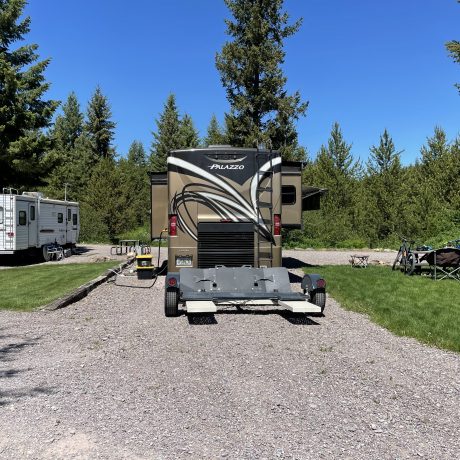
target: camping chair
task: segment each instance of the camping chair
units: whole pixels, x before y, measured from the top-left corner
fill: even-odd
[[[460,281],[460,249],[456,248],[441,248],[424,255],[420,260],[424,260],[428,262],[432,271],[432,275],[435,280],[440,280],[449,278]]]

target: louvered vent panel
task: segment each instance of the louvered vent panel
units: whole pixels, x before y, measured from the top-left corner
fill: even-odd
[[[254,265],[254,226],[250,223],[200,223],[198,226],[198,268],[212,268],[218,265],[224,265],[228,267],[238,267],[244,265]]]

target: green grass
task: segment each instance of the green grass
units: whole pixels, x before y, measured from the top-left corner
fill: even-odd
[[[104,273],[107,269],[116,266],[117,262],[110,262],[82,264],[44,265],[28,267],[15,268],[0,270],[0,309],[23,311],[29,311],[49,303],[71,292],[80,286]]]
[[[412,337],[422,342],[442,348],[460,352],[460,283],[453,280],[445,280],[435,281],[425,276],[406,276],[398,271],[393,271],[388,267],[377,267],[371,266],[365,269],[358,269],[347,266],[326,266],[304,269],[308,273],[319,273],[326,278],[328,292],[346,309],[369,315],[371,320],[398,335]]]

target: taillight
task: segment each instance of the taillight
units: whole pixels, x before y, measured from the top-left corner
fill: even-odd
[[[9,238],[13,238],[14,236],[14,232],[8,232],[7,235]]]
[[[177,282],[176,278],[172,277],[170,279],[169,277],[168,284],[171,288],[172,287],[176,286]]]
[[[274,235],[277,236],[281,235],[281,215],[279,214],[275,214],[274,217]]]
[[[169,220],[169,236],[177,236],[177,215],[170,215]]]
[[[318,279],[316,283],[317,288],[324,289],[326,285],[326,281],[323,279]]]

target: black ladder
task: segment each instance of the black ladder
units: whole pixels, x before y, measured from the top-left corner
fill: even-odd
[[[274,217],[273,212],[273,180],[274,176],[273,163],[274,154],[265,152],[264,153],[256,152],[256,179],[257,183],[256,194],[256,212],[257,216],[256,233],[257,246],[256,263],[258,267],[263,266],[272,267],[273,263],[273,221]],[[265,224],[266,228],[269,233],[268,237],[263,236],[259,224],[260,219]],[[269,166],[267,171],[260,171],[260,168],[267,163],[269,161]],[[268,201],[261,201],[262,194],[266,200],[268,194]],[[264,242],[264,252],[261,253],[261,247]],[[267,263],[260,263],[264,261]]]

